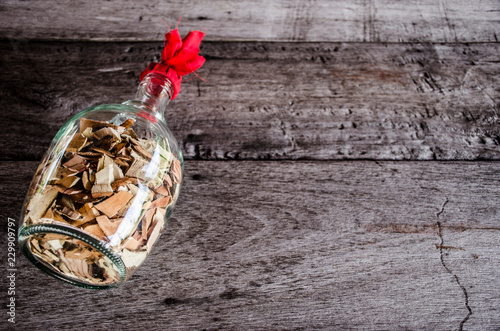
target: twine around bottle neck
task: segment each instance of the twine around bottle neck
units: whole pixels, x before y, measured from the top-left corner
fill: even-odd
[[[132,105],[144,111],[151,113],[155,118],[164,119],[164,114],[167,106],[170,101],[173,94],[173,84],[166,76],[156,73],[150,73],[142,79],[138,87],[134,100],[127,101],[125,104]]]

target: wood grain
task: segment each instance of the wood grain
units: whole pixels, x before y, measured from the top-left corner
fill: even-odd
[[[34,1],[4,0],[0,6],[0,38],[8,38],[15,42],[27,39],[43,39],[128,41],[161,40],[166,27],[162,19],[173,27],[182,15],[180,29],[184,32],[195,29],[206,31],[208,40],[297,41],[370,42],[498,42],[500,27],[498,16],[500,5],[497,0],[470,1],[464,0],[457,1],[434,0],[409,1],[390,0],[378,1],[371,0],[355,1],[344,0],[294,1],[235,1],[231,2],[216,0],[207,2],[199,0],[186,2],[170,1],[123,0],[100,1],[76,1],[64,0]]]
[[[106,327],[114,330],[155,329],[350,329],[369,330],[396,329],[497,330],[500,326],[498,280],[500,276],[499,205],[500,162],[382,162],[360,161],[319,162],[189,161],[186,165],[186,182],[169,227],[148,260],[131,279],[118,289],[102,292],[78,289],[49,278],[30,265],[24,257],[18,256],[17,300],[19,314],[16,329],[32,328],[35,318],[38,329],[91,329]],[[18,162],[0,163],[0,191],[4,198],[1,208],[2,219],[18,216],[28,179],[36,168],[37,162]],[[5,222],[2,221],[0,245],[5,245]]]
[[[7,217],[18,218],[32,174],[55,133],[67,119],[88,106],[128,100],[134,95],[140,73],[150,61],[159,60],[165,26],[162,19],[174,27],[179,17],[181,34],[196,28],[208,33],[200,51],[208,60],[199,73],[205,80],[185,79],[180,96],[169,104],[168,125],[180,142],[187,158],[185,183],[169,226],[146,263],[121,288],[103,292],[78,289],[44,275],[17,252],[16,326],[7,325],[5,286],[0,295],[0,330],[143,330],[333,330],[343,329],[368,330],[500,330],[500,207],[498,189],[500,182],[500,98],[500,3],[495,0],[473,1],[324,0],[310,1],[135,1],[5,0],[0,3],[0,112],[0,216],[0,247],[7,247]],[[4,262],[0,277],[6,279],[7,268]]]
[[[412,160],[499,159],[500,125],[500,44],[368,44],[322,43],[203,43],[202,52],[207,58],[207,64],[198,72],[206,81],[185,79],[181,94],[170,105],[166,118],[170,128],[181,143],[187,159],[408,159]],[[92,105],[121,102],[133,97],[141,70],[160,55],[161,43],[92,43],[30,42],[14,47],[9,42],[0,43],[0,61],[5,69],[4,78],[0,84],[0,106],[3,110],[0,126],[4,136],[0,143],[3,160],[36,160],[41,158],[52,138],[65,121],[81,110]]]

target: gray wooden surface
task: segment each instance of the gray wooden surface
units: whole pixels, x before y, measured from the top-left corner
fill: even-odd
[[[186,182],[174,216],[154,252],[136,274],[119,289],[102,292],[78,289],[49,278],[30,266],[26,259],[19,259],[18,329],[27,329],[34,324],[41,329],[77,329],[82,322],[89,328],[106,327],[114,330],[155,329],[416,329],[456,330],[462,325],[467,329],[498,330],[499,228],[498,219],[498,164],[494,162],[414,162],[341,161],[333,162],[295,161],[191,161],[187,163]],[[2,164],[2,195],[8,197],[9,213],[16,213],[20,207],[23,191],[19,184],[29,178],[37,165],[37,161],[10,161]]]
[[[187,157],[201,159],[364,159],[410,159],[415,160],[498,159],[500,155],[499,142],[500,129],[498,125],[500,73],[499,58],[500,44],[410,44],[316,43],[206,42],[201,49],[209,60],[199,73],[207,82],[192,80],[185,83],[179,96],[169,107],[168,123],[183,145]],[[88,106],[125,100],[133,96],[141,70],[159,54],[162,43],[94,43],[32,42],[18,45],[17,53],[12,51],[12,45],[8,41],[0,43],[8,79],[0,83],[4,96],[0,101],[2,108],[10,108],[2,125],[19,127],[29,135],[22,140],[16,139],[18,131],[6,130],[6,138],[0,142],[6,159],[41,158],[48,144],[61,125],[73,114]],[[69,74],[72,88],[67,88]]]
[[[141,69],[159,56],[165,21],[173,27],[181,15],[180,33],[203,28],[208,35],[200,51],[208,60],[199,73],[207,81],[185,80],[180,96],[170,104],[167,120],[186,155],[186,181],[170,223],[148,261],[119,289],[102,292],[74,288],[42,274],[17,252],[16,325],[6,322],[7,286],[2,286],[0,330],[80,330],[105,328],[111,330],[215,330],[346,330],[500,330],[500,262],[499,145],[500,3],[496,1],[261,1],[257,2],[189,1],[5,1],[0,4],[0,65],[3,74],[0,83],[0,141],[1,251],[7,247],[7,217],[18,218],[27,188],[38,163],[56,131],[70,116],[89,106],[107,102],[121,102],[133,96]],[[6,280],[7,258],[4,252],[0,276]]]
[[[495,0],[467,1],[428,0],[410,1],[386,0],[382,1],[368,0],[353,1],[345,0],[287,1],[283,0],[231,1],[216,0],[212,1],[195,0],[186,2],[133,0],[87,1],[59,0],[33,1],[3,0],[0,8],[4,12],[0,24],[1,36],[9,38],[66,39],[115,41],[120,40],[163,40],[164,24],[161,20],[165,20],[170,26],[175,27],[177,20],[182,17],[182,28],[188,30],[196,29],[208,31],[210,40],[324,41],[369,42],[497,42],[500,37],[498,22],[500,3]]]

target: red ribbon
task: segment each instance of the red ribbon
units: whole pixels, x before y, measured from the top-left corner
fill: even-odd
[[[141,82],[145,76],[150,73],[157,73],[165,75],[173,84],[173,94],[171,99],[174,99],[181,90],[181,85],[182,77],[195,71],[201,67],[205,63],[205,58],[199,55],[199,48],[201,41],[205,34],[200,31],[190,31],[182,40],[177,28],[165,34],[164,49],[163,49],[160,63],[152,62],[148,66],[141,74],[140,78]]]

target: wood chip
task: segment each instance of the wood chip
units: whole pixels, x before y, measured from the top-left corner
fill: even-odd
[[[103,240],[105,237],[105,235],[101,229],[98,224],[89,224],[91,225],[84,226],[83,230],[88,233],[97,237],[98,239]]]
[[[132,204],[134,200],[135,199],[131,199],[128,203],[119,210],[115,216],[118,217],[124,217],[126,214],[128,210]]]
[[[66,149],[66,152],[77,152],[79,151],[86,145],[87,141],[87,137],[86,137],[81,133],[76,133],[70,143]]]
[[[93,198],[108,197],[112,195],[113,195],[113,190],[110,184],[96,184],[92,186],[92,188],[91,193]]]
[[[149,209],[145,214],[145,215],[142,220],[141,235],[144,240],[147,240],[147,236],[148,230],[150,226],[152,223],[155,212],[155,210],[153,209]]]
[[[130,200],[134,196],[130,192],[120,191],[102,202],[94,206],[97,207],[96,208],[110,218],[116,215],[120,209],[126,205]]]
[[[157,222],[152,229],[148,237],[147,244],[147,251],[150,251],[152,247],[158,238],[162,229],[162,226]]]
[[[86,249],[73,249],[75,250],[70,250],[65,252],[65,257],[68,258],[81,260],[85,260],[92,259],[94,255],[88,250]]]
[[[149,201],[147,201],[143,204],[143,208],[144,210],[148,210],[152,202],[148,200]]]
[[[142,241],[139,241],[132,237],[130,237],[124,241],[123,246],[124,248],[129,250],[134,251],[138,250],[142,245]]]
[[[96,131],[104,127],[108,127],[112,128],[116,130],[117,129],[117,125],[116,125],[106,122],[94,120],[84,118],[80,118],[80,125],[79,132],[82,133],[88,128],[91,128],[92,131]]]
[[[70,223],[57,211],[55,211],[51,208],[49,208],[46,213],[43,217],[44,218],[52,219],[52,220],[67,224],[69,225]]]
[[[50,179],[51,180],[60,180],[64,178],[65,177],[74,177],[78,175],[80,173],[73,171],[72,171],[63,167],[59,167],[55,173]]]
[[[92,221],[93,220],[98,216],[100,215],[99,211],[95,208],[94,207],[92,203],[86,203],[78,210],[79,212],[83,217],[81,224]]]
[[[84,171],[82,177],[82,182],[83,186],[86,190],[90,191],[92,187],[92,183],[89,178],[89,171]]]
[[[123,170],[122,172],[121,168],[115,163],[112,164],[113,174],[113,182],[120,179],[124,177]]]
[[[30,242],[31,245],[35,247],[38,252],[41,252],[42,250],[42,249],[39,244],[39,240],[34,239],[33,238]]]
[[[161,229],[164,225],[165,221],[165,212],[164,214],[165,209],[160,208],[156,208],[155,211],[151,226],[150,226],[148,230],[147,235],[148,241],[151,237],[155,227],[160,227],[160,232],[161,230]]]
[[[128,185],[126,184],[132,183],[132,178],[126,176],[114,181],[111,185],[113,191],[117,191],[119,187],[125,187]]]
[[[131,192],[134,196],[138,194],[137,193],[139,189],[137,186],[132,183],[128,183],[130,184],[127,184],[127,189],[128,187],[129,192]]]
[[[139,231],[140,230],[136,230],[132,236],[132,238],[137,239],[135,240],[140,241],[143,239],[141,239],[142,237]]]
[[[120,152],[122,152],[125,148],[127,144],[127,142],[125,141],[123,141],[119,143],[114,146],[114,153],[116,154],[120,154]]]
[[[108,156],[104,155],[101,154],[103,153],[98,153],[102,155],[100,159],[99,158],[98,163],[96,168],[96,172],[100,172],[101,170],[105,168],[104,161],[105,163],[106,157],[110,158]]]
[[[61,207],[66,207],[70,209],[75,210],[75,206],[73,201],[70,197],[66,195],[62,195],[56,201],[56,206]]]
[[[72,158],[63,164],[63,167],[76,172],[80,172],[86,169],[86,165],[87,161],[86,159],[79,155],[74,155]]]
[[[43,218],[54,219],[54,214],[52,208],[53,207],[49,208],[48,208],[46,212],[43,216]]]
[[[95,169],[89,169],[88,172],[88,174],[90,182],[95,183],[95,177],[96,171],[93,170]]]
[[[77,221],[75,220],[83,219],[83,216],[78,212],[71,209],[67,207],[65,207],[59,212],[65,216],[72,220]]]
[[[120,166],[120,167],[127,168],[129,167],[129,163],[128,163],[122,159],[120,158],[115,158],[114,160],[116,164]]]
[[[156,212],[155,217],[158,217],[164,220],[165,220],[166,210],[166,208],[156,208]]]
[[[137,140],[142,148],[146,150],[149,154],[153,155],[155,151],[157,146],[157,142],[154,140],[150,139],[146,139],[142,138],[142,139]]]
[[[124,128],[125,129],[127,129],[134,125],[134,120],[132,119],[127,119],[127,120],[123,122],[120,126]]]
[[[109,219],[107,216],[103,215],[97,217],[96,220],[102,230],[106,236],[110,236],[116,233],[117,230],[122,220],[123,219]]]
[[[69,222],[64,218],[60,212],[56,210],[52,210],[53,212],[53,217],[52,215],[53,220],[58,221],[60,222],[69,224]]]
[[[77,155],[79,155],[83,157],[90,158],[102,157],[102,153],[94,152],[78,152]]]
[[[70,188],[76,185],[80,180],[80,178],[76,176],[65,176],[58,180],[53,183],[57,185],[62,185],[63,187]]]
[[[168,173],[164,178],[164,185],[167,189],[168,188],[172,187],[173,183],[170,175]]]
[[[149,207],[149,208],[153,209],[154,208],[166,208],[172,201],[172,197],[169,196],[154,200]]]
[[[102,200],[104,198],[100,197],[93,197],[91,193],[82,192],[77,194],[69,195],[67,196],[75,202],[80,204],[84,204],[90,202],[98,202]]]
[[[159,224],[156,220],[154,220],[148,231],[147,236],[147,238],[151,238],[153,234],[154,230]]]
[[[173,162],[172,160],[171,172],[173,176],[172,177],[173,181],[176,183],[180,183],[182,179],[182,169],[181,164],[179,160],[174,158]]]
[[[93,137],[93,132],[91,127],[87,127],[85,130],[81,131],[81,126],[80,129],[80,133],[88,139],[92,139]]]
[[[132,144],[132,148],[147,160],[150,161],[152,158],[152,154],[150,153],[145,149],[142,146],[134,144],[133,146]]]
[[[133,162],[135,160],[132,156],[128,155],[123,155],[119,157],[122,161],[129,163]]]
[[[89,270],[90,266],[85,260],[79,259],[68,258],[61,253],[60,256],[61,259],[64,264],[68,269],[68,270],[76,276],[81,279],[93,279],[92,275],[91,275]]]
[[[167,186],[164,185],[159,187],[155,190],[156,192],[157,193],[163,196],[171,196],[170,192]]]
[[[129,177],[134,177],[139,179],[144,180],[146,174],[146,170],[148,163],[148,162],[142,159],[136,159],[128,170],[125,175]]]
[[[43,194],[37,194],[32,197],[29,202],[27,209],[26,218],[31,220],[33,222],[39,220],[45,214],[47,210],[53,203],[58,194],[58,192],[55,188],[51,187],[47,187]]]
[[[129,128],[120,135],[123,137],[130,137],[136,139],[138,139],[138,137],[132,128]]]
[[[45,250],[43,252],[44,257],[48,257],[50,262],[52,263],[56,263],[60,260],[58,256],[51,252],[51,248],[49,244],[45,242],[45,246],[43,245],[44,243],[41,243],[43,247],[44,246]]]
[[[92,150],[96,152],[98,152],[102,154],[104,154],[110,157],[113,157],[114,155],[112,153],[105,149],[98,147],[92,147]]]
[[[121,138],[119,133],[114,129],[110,127],[105,127],[103,128],[98,130],[93,133],[95,138],[99,139],[103,139],[105,137],[110,136],[116,141],[121,141]]]
[[[53,188],[63,194],[70,195],[78,194],[82,192],[82,189],[71,188],[67,188],[61,185],[53,185]]]
[[[108,165],[108,166],[99,171],[95,174],[95,184],[111,184],[114,180],[114,169],[112,165]]]

